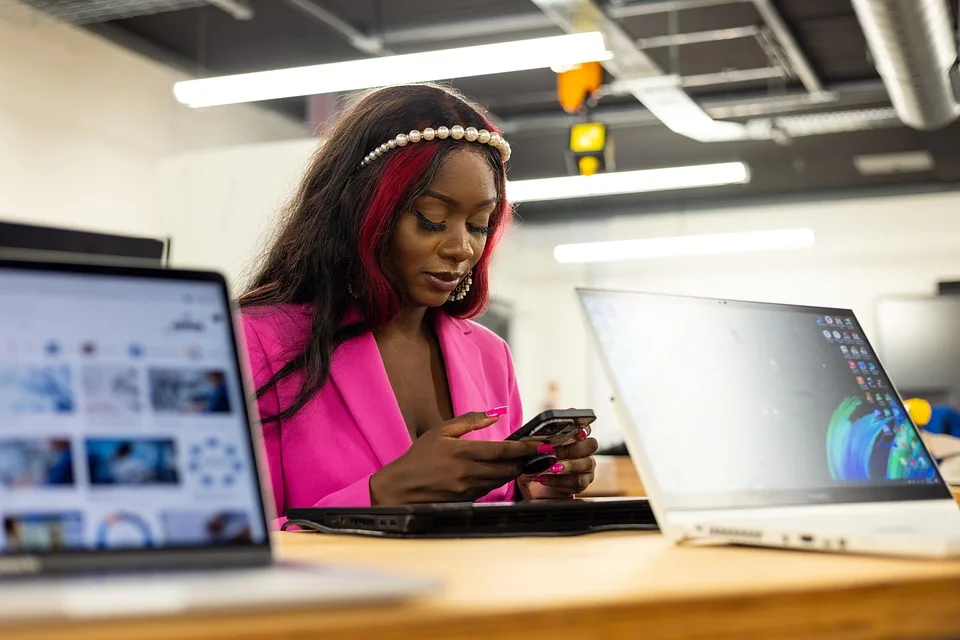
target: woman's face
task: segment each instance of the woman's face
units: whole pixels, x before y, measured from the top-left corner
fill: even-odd
[[[467,149],[459,149],[447,155],[426,192],[415,201],[411,209],[402,213],[391,241],[392,266],[403,287],[407,304],[423,307],[439,307],[445,303],[461,280],[468,275],[483,253],[489,232],[489,220],[497,204],[494,170],[481,153]]]

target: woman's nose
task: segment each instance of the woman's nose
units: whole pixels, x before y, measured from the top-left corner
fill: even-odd
[[[465,230],[452,230],[445,239],[440,248],[440,256],[445,259],[454,260],[458,263],[470,260],[474,255],[474,250],[471,242],[469,233]]]

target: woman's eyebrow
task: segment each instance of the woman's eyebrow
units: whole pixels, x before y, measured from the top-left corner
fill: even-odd
[[[423,193],[422,196],[436,199],[456,208],[460,208],[460,202],[450,196],[429,190]],[[490,198],[478,204],[475,208],[475,210],[481,209],[497,202],[497,198]]]

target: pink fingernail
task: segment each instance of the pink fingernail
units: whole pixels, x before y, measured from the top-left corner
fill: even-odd
[[[578,431],[577,437],[579,440],[583,440],[587,438],[589,434],[586,429],[582,428]]]
[[[555,451],[553,445],[549,443],[545,443],[538,446],[537,452],[541,454],[545,454],[554,455]]]
[[[486,413],[487,417],[493,418],[502,416],[507,413],[507,406],[501,406],[488,410]]]
[[[534,481],[541,484],[548,484],[550,480],[551,479],[547,476],[537,476],[533,478]]]
[[[559,463],[556,463],[558,464],[554,464],[550,469],[550,472],[554,474],[558,474],[562,472],[563,472],[564,468],[563,464]]]

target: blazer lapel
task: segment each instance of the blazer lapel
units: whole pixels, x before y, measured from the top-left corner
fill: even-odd
[[[436,329],[444,362],[455,417],[473,411],[486,411],[492,407],[483,406],[487,400],[477,381],[485,379],[482,359],[479,350],[473,341],[464,337],[473,330],[469,323],[456,320],[441,311],[436,318]]]
[[[382,465],[391,463],[408,450],[412,442],[387,374],[373,334],[367,332],[342,344],[334,352],[331,364],[331,380],[338,389],[345,404]]]

